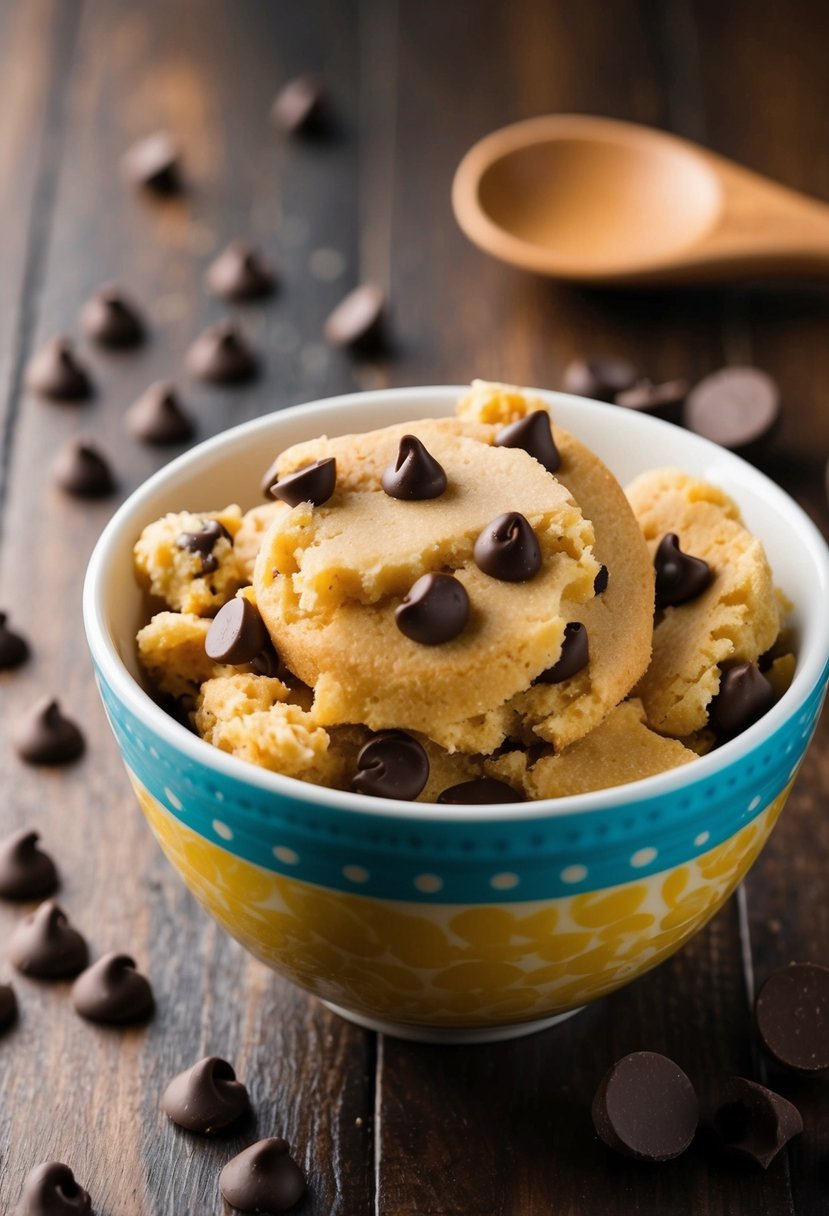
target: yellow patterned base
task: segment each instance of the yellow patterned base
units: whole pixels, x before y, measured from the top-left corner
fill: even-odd
[[[598,998],[634,979],[676,951],[719,909],[757,857],[782,809],[790,787],[735,836],[691,862],[611,889],[543,901],[467,906],[411,903],[376,899],[326,889],[261,868],[204,839],[177,820],[131,775],[136,794],[162,849],[206,910],[256,957],[322,999],[370,1017],[430,1026],[479,1027],[547,1018]]]

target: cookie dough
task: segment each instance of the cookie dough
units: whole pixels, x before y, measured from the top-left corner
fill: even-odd
[[[682,552],[707,561],[714,577],[706,589],[693,600],[660,610],[655,623],[652,661],[636,690],[643,703],[649,725],[660,733],[678,737],[689,736],[707,727],[709,705],[719,689],[722,664],[756,660],[772,646],[780,629],[779,604],[763,545],[745,527],[737,504],[719,488],[672,468],[645,473],[627,487],[627,495],[651,553],[667,533],[677,534]]]
[[[150,622],[139,631],[136,639],[140,663],[154,686],[162,692],[174,697],[194,695],[205,681],[224,675],[235,675],[237,669],[213,662],[205,653],[205,641],[211,622],[209,618],[190,613],[164,611],[153,616]]]
[[[241,509],[233,504],[222,511],[199,513],[184,512],[170,513],[148,525],[143,531],[134,548],[134,568],[139,582],[151,596],[159,598],[171,609],[200,616],[212,616],[247,581],[236,557],[233,540],[241,525]],[[205,553],[178,545],[179,538],[202,532],[209,521],[216,521],[229,536],[220,534],[210,547],[208,556],[214,560],[205,562]]]

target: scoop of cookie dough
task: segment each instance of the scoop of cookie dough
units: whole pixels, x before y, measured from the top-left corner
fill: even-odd
[[[561,613],[591,597],[599,566],[592,554],[593,529],[565,488],[524,451],[490,446],[491,431],[451,419],[421,421],[360,435],[311,442],[284,454],[284,471],[333,455],[338,463],[335,494],[320,508],[305,502],[277,516],[262,543],[253,575],[257,604],[278,649],[290,669],[315,689],[315,719],[322,725],[359,722],[374,728],[412,729],[453,750],[458,724],[502,705],[558,659],[567,620]],[[465,588],[471,605],[467,625],[457,637],[435,648],[412,640],[396,626],[395,610],[414,583],[427,572],[451,573]],[[541,553],[541,569],[526,582],[509,582],[483,573],[473,555],[476,539],[485,527],[506,512],[520,512],[533,528]],[[449,484],[442,496],[424,501],[402,501],[385,493],[380,483],[383,471],[395,461],[404,434],[415,434],[444,469]]]
[[[171,609],[200,616],[212,616],[247,580],[237,561],[233,540],[241,524],[241,509],[233,504],[222,511],[199,513],[186,512],[170,513],[148,525],[143,531],[134,548],[134,568],[138,581],[153,596],[160,598]]]
[[[773,645],[780,627],[779,606],[763,544],[745,528],[737,504],[719,488],[677,470],[662,469],[640,475],[626,492],[652,555],[666,533],[677,534],[682,552],[707,562],[713,575],[710,584],[690,601],[666,607],[656,615],[652,661],[636,690],[644,705],[649,725],[659,732],[678,737],[688,736],[708,726],[708,707],[719,688],[722,663],[755,661]]]

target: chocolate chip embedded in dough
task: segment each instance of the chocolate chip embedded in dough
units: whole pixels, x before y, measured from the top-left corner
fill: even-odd
[[[782,1065],[802,1073],[814,1073],[829,1069],[829,968],[814,963],[794,963],[772,973],[760,988],[755,1002],[754,1017],[757,1032],[764,1049]]]
[[[213,552],[216,543],[223,537],[233,543],[233,538],[226,528],[217,520],[211,518],[205,522],[200,530],[191,532],[183,532],[176,538],[176,547],[201,556],[201,575],[213,573],[218,567],[218,561]]]
[[[709,721],[724,735],[732,737],[741,733],[765,715],[775,702],[774,688],[755,663],[745,662],[730,667],[722,673],[718,694],[713,700],[709,709]]]
[[[231,1206],[243,1212],[276,1213],[287,1211],[298,1203],[306,1188],[305,1175],[289,1154],[289,1145],[283,1138],[273,1137],[260,1141],[246,1149],[228,1162],[220,1173],[219,1183],[222,1196]]]
[[[211,623],[205,641],[205,651],[208,657],[218,662],[234,665],[250,663],[270,645],[270,637],[256,605],[244,596],[237,596],[222,607]]]
[[[329,457],[314,462],[280,478],[272,484],[269,491],[270,497],[286,502],[289,506],[294,507],[304,502],[310,502],[315,506],[321,506],[330,499],[336,486],[336,458]]]
[[[536,410],[503,428],[495,437],[495,446],[522,449],[537,460],[549,472],[555,475],[561,464],[561,458],[553,437],[549,414],[544,410]]]
[[[173,1078],[166,1088],[161,1100],[162,1109],[174,1123],[188,1130],[205,1134],[211,1134],[233,1123],[250,1109],[249,1097],[246,1087],[236,1079],[235,1071],[229,1063],[217,1057],[206,1057]]]
[[[396,499],[412,501],[430,500],[441,496],[447,488],[447,478],[444,470],[437,460],[431,455],[421,441],[414,435],[405,435],[401,438],[395,462],[386,468],[381,477],[382,487],[386,494]]]
[[[602,565],[594,579],[594,595],[600,595],[606,590],[609,582],[609,572],[606,565]]]
[[[536,536],[528,520],[519,512],[507,512],[498,517],[480,533],[475,543],[473,553],[475,562],[482,571],[491,577],[504,581],[516,582],[527,581],[537,574],[542,564],[541,550]]]
[[[17,1210],[17,1216],[91,1216],[92,1208],[90,1195],[76,1181],[72,1171],[67,1165],[57,1162],[48,1162],[40,1164],[30,1171],[26,1178],[19,1206]]]
[[[430,766],[426,752],[420,743],[410,735],[400,730],[384,730],[376,733],[364,746],[357,757],[357,772],[352,781],[352,789],[356,792],[373,796],[402,800],[414,800],[421,793],[428,779]]]
[[[533,683],[550,685],[559,684],[582,671],[589,664],[589,641],[586,627],[581,622],[570,622],[565,627],[560,656],[556,663],[536,677]]]
[[[251,245],[244,241],[237,240],[232,242],[217,256],[208,269],[206,278],[209,289],[216,296],[231,301],[261,298],[271,294],[274,290],[276,279],[274,272],[270,266]]]
[[[12,743],[19,757],[27,763],[38,765],[56,765],[71,762],[83,753],[85,745],[84,737],[77,725],[63,714],[58,701],[47,697],[38,702],[28,712],[23,714],[12,729]]]
[[[696,1093],[686,1074],[671,1060],[657,1053],[641,1051],[626,1056],[613,1065],[603,1079],[594,1099],[592,1113],[595,1130],[606,1145],[618,1152],[641,1160],[660,1162],[676,1158],[689,1147],[698,1128],[699,1108]]]
[[[154,1006],[152,987],[146,977],[137,971],[135,961],[129,955],[112,952],[103,956],[79,975],[72,987],[71,999],[75,1011],[88,1020],[105,1023],[126,1023],[142,1021],[149,1015]]]
[[[11,934],[9,945],[9,958],[13,965],[24,974],[38,978],[51,979],[75,976],[87,966],[88,949],[84,938],[70,923],[62,909],[53,901],[49,900],[39,905],[37,909],[18,922]]]
[[[523,802],[523,797],[507,784],[492,778],[477,778],[456,784],[442,791],[436,800],[439,804],[462,805],[479,805]]]
[[[38,847],[39,832],[24,828],[8,836],[0,842],[0,898],[15,900],[24,900],[40,898],[51,894],[58,888],[58,876],[55,864],[51,857]]]
[[[398,628],[409,639],[424,645],[439,645],[455,639],[463,630],[469,617],[469,599],[465,587],[456,577],[445,573],[430,573],[417,580],[395,612],[395,621]]]
[[[713,1129],[727,1150],[750,1160],[766,1169],[791,1139],[803,1131],[801,1114],[793,1104],[771,1090],[750,1080],[733,1076],[720,1085],[717,1105],[713,1115]]]
[[[710,584],[713,576],[710,566],[702,559],[685,553],[681,550],[678,536],[674,533],[667,533],[660,541],[654,556],[655,580],[655,606],[658,610],[687,603],[701,595]]]

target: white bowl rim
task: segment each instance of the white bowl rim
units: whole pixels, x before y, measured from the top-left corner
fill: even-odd
[[[383,403],[445,399],[450,410],[467,385],[433,385],[360,391],[315,400],[280,409],[220,432],[174,459],[136,488],[113,515],[97,541],[88,565],[83,592],[83,616],[90,651],[108,683],[130,711],[151,730],[165,736],[192,761],[283,798],[350,813],[375,815],[410,821],[481,823],[526,821],[602,811],[634,801],[665,797],[680,793],[693,773],[694,783],[712,777],[747,755],[764,736],[770,735],[795,714],[822,676],[829,654],[829,614],[798,653],[797,669],[790,688],[765,716],[739,736],[686,766],[617,787],[564,797],[515,803],[457,806],[373,798],[300,781],[243,761],[205,742],[165,712],[137,682],[122,662],[106,624],[106,570],[110,554],[145,503],[184,472],[192,472],[203,458],[230,444],[245,445],[251,435],[269,430],[276,418],[294,418],[300,413],[310,421],[309,437],[322,432],[312,430],[314,416],[348,410],[358,403],[369,407]],[[817,575],[814,594],[829,599],[829,550],[817,526],[791,497],[765,475],[734,454],[697,435],[684,431],[688,442],[705,446],[721,465],[736,462],[743,480],[754,481],[790,523],[812,558]],[[523,390],[551,403],[568,397],[584,412],[618,412],[618,407],[550,390],[527,387]],[[677,429],[660,419],[632,412],[624,415],[638,426]]]

